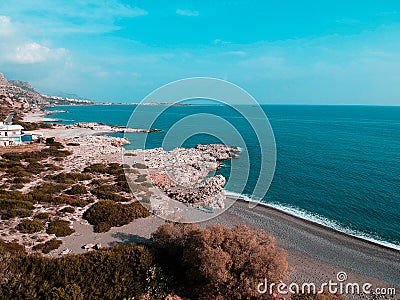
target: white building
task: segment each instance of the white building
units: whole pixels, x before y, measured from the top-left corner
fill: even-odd
[[[21,143],[22,142],[21,138],[23,127],[19,125],[6,125],[5,126],[3,122],[0,122],[0,147],[3,146],[16,145]]]

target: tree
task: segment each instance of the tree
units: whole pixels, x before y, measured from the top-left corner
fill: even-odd
[[[182,294],[192,298],[207,299],[256,299],[260,296],[256,291],[257,284],[266,278],[271,283],[284,279],[288,266],[285,251],[277,246],[274,239],[263,231],[250,229],[247,225],[235,225],[232,229],[219,224],[208,227],[203,230],[192,224],[187,225],[167,223],[158,229],[152,236],[153,242],[166,269],[170,270],[181,286]]]

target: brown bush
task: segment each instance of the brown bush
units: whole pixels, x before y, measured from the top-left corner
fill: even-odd
[[[259,297],[255,287],[265,278],[271,283],[284,279],[288,266],[285,251],[277,246],[274,239],[261,230],[253,230],[245,225],[235,225],[232,229],[218,224],[201,230],[195,225],[179,225],[168,223],[159,228],[152,236],[153,242],[166,269],[168,269],[183,287],[183,292],[188,296],[199,295],[199,299],[250,299]]]
[[[44,226],[42,222],[36,220],[32,220],[27,219],[23,220],[17,225],[17,230],[18,230],[22,233],[34,233],[43,230]]]

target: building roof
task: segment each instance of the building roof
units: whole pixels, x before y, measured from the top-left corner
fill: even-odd
[[[8,131],[19,130],[23,130],[24,128],[20,125],[0,125],[0,131]]]

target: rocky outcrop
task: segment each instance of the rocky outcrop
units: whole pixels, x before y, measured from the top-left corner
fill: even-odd
[[[240,152],[240,148],[232,146],[228,147],[222,144],[209,144],[207,145],[199,144],[194,148],[201,151],[214,157],[218,160],[228,160],[232,158],[237,158],[239,157],[238,153]]]
[[[0,86],[10,85],[9,84],[7,80],[1,72],[0,75]]]
[[[112,126],[100,123],[92,122],[80,122],[78,123],[74,123],[74,126],[80,128],[88,128],[92,130],[102,131],[112,133],[140,133],[138,132],[145,133],[158,132],[162,130],[153,129],[149,129],[129,128],[117,126]]]
[[[166,194],[173,199],[184,203],[188,203],[196,206],[203,207],[207,206],[211,208],[224,208],[225,193],[223,188],[226,182],[225,178],[221,175],[216,175],[218,176],[211,177],[207,179],[203,182],[195,185],[191,187],[175,186],[165,189]]]
[[[136,155],[142,158],[143,162],[147,165],[151,182],[172,199],[198,207],[223,208],[226,197],[224,192],[225,178],[221,175],[209,177],[209,173],[218,169],[221,165],[219,161],[237,158],[240,151],[237,147],[233,147],[220,144],[212,144],[208,145],[198,145],[194,148],[177,148],[170,151],[166,151],[161,148],[133,151]]]

